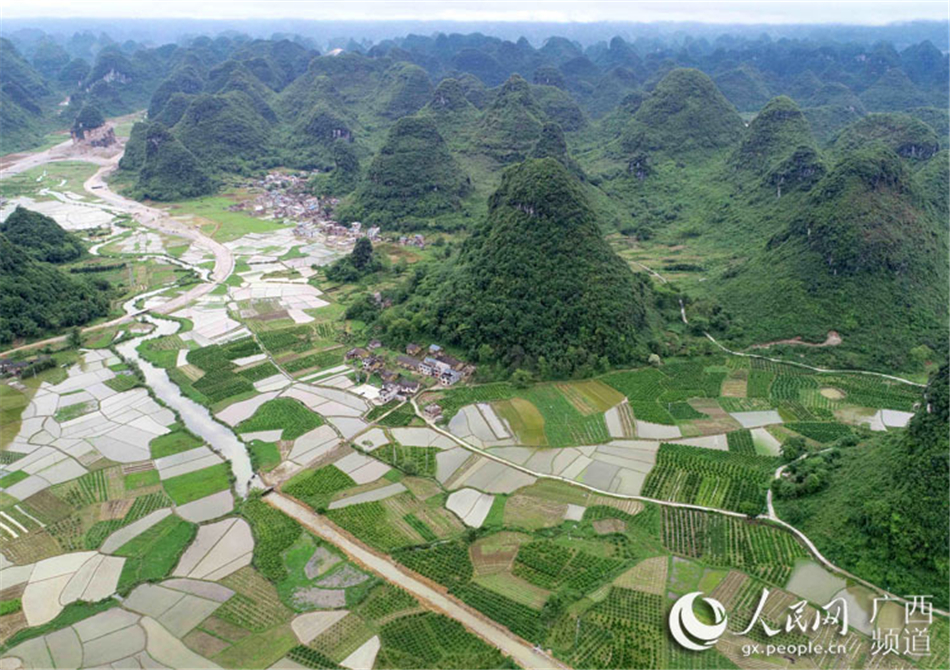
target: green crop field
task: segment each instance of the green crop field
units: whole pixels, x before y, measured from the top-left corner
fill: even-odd
[[[751,433],[748,429],[743,429],[730,432],[727,435],[727,442],[729,451],[739,455],[754,456],[756,452]]]
[[[622,561],[591,555],[581,551],[576,551],[549,541],[537,541],[521,546],[518,552],[512,573],[544,589],[555,590],[565,587],[579,592],[583,592],[608,579],[624,565]]]
[[[469,632],[458,622],[440,614],[432,612],[425,612],[401,617],[382,626],[379,633],[381,645],[376,667],[383,668],[449,668],[490,669],[504,667],[506,661],[500,652]]]
[[[563,653],[573,667],[594,668],[660,668],[665,660],[667,643],[663,625],[664,599],[660,596],[627,589],[612,587],[605,598],[576,618],[567,614],[557,622],[552,633],[556,645],[569,641],[573,630],[573,642]]]
[[[420,547],[407,547],[393,552],[393,557],[411,569],[438,583],[448,587],[464,584],[473,577],[473,569],[468,552],[468,546],[463,542],[455,541],[434,544],[430,546]]]
[[[173,424],[171,432],[153,438],[149,445],[152,458],[156,459],[182,452],[201,446],[203,441],[183,427],[176,427]],[[178,426],[182,424],[176,424]]]
[[[250,499],[242,506],[241,513],[250,523],[255,540],[253,558],[253,564],[261,573],[274,582],[279,582],[287,575],[283,562],[282,555],[297,539],[302,531],[299,525],[289,517],[258,499]]]
[[[847,426],[839,423],[829,422],[794,422],[785,424],[785,427],[817,442],[824,444],[833,442],[839,438],[849,436],[853,434],[852,430]]]
[[[196,526],[173,515],[167,517],[118,549],[115,554],[126,558],[119,581],[119,592],[127,592],[133,587],[141,582],[158,580],[167,575],[177,562],[181,554],[196,534]]]
[[[352,479],[333,465],[329,465],[313,471],[304,471],[293,477],[284,487],[284,491],[309,505],[315,509],[325,507],[335,493],[352,487],[356,485]]]
[[[385,507],[379,502],[367,502],[327,511],[326,515],[330,520],[348,530],[361,540],[375,547],[387,552],[406,545],[413,541],[405,533],[391,523]]]
[[[230,488],[231,484],[231,471],[229,463],[221,463],[204,469],[169,478],[162,482],[166,492],[178,506]]]
[[[755,522],[694,510],[663,508],[663,541],[665,546],[675,553],[692,558],[696,558],[712,565],[742,569],[774,584],[783,586],[790,575],[796,560],[807,557],[808,551],[788,532],[761,522]]]
[[[237,431],[241,433],[276,430],[283,429],[281,440],[292,440],[324,424],[322,417],[311,411],[299,401],[291,398],[276,398],[266,402],[257,409],[253,416],[238,424]]]
[[[658,453],[656,464],[647,477],[641,494],[647,497],[738,511],[748,511],[747,507],[759,511],[765,507],[765,492],[770,481],[774,463],[772,459],[762,458],[681,445],[662,444]]]
[[[372,456],[410,475],[416,475],[434,477],[436,473],[437,463],[436,458],[441,449],[433,447],[406,446],[396,443],[391,443],[377,448],[372,452]]]

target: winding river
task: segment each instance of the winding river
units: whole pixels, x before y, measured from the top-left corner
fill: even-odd
[[[250,488],[263,488],[258,476],[254,473],[246,447],[227,426],[215,420],[208,409],[183,395],[177,385],[172,382],[164,369],[156,367],[141,357],[136,348],[144,341],[176,333],[181,326],[178,322],[149,315],[143,315],[144,320],[156,326],[151,333],[122,342],[115,347],[123,357],[134,362],[141,369],[147,384],[164,403],[178,412],[186,427],[205,441],[215,451],[229,462],[235,478],[235,489],[239,496],[245,496]]]

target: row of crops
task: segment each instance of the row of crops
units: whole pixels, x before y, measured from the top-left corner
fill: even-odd
[[[662,533],[664,546],[675,553],[697,559],[711,565],[741,569],[777,585],[784,585],[790,575],[796,560],[807,557],[807,550],[798,543],[792,534],[770,525],[717,514],[710,514],[697,510],[664,507],[662,514],[663,522]]]
[[[642,492],[645,497],[742,512],[758,512],[764,508],[766,491],[775,466],[773,459],[747,456],[728,451],[724,452],[682,445],[662,444],[657,454],[656,464],[647,477]]]
[[[555,648],[564,646],[564,654],[573,667],[592,668],[652,668],[665,667],[667,639],[663,620],[666,604],[662,596],[623,588],[611,587],[605,598],[578,616],[566,614],[555,624],[552,636]]]
[[[624,561],[592,555],[585,552],[567,548],[548,540],[540,540],[521,546],[516,557],[513,573],[531,583],[546,589],[555,590],[565,587],[583,592],[592,588],[623,567]]]
[[[690,398],[719,397],[722,384],[728,374],[728,370],[719,357],[702,361],[672,362],[661,367],[611,373],[600,379],[625,395],[637,419],[659,424],[672,425],[679,421],[701,418],[700,413],[684,402]]]

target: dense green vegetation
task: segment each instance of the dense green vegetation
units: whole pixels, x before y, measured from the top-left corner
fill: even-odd
[[[372,242],[366,237],[361,237],[357,241],[352,252],[348,255],[338,260],[326,267],[325,272],[328,279],[335,282],[348,283],[357,281],[364,276],[383,269],[384,265],[383,260],[379,255],[374,253]]]
[[[134,191],[138,197],[159,200],[175,200],[203,195],[213,191],[213,181],[208,176],[196,156],[167,129],[158,122],[150,124],[145,132],[139,132],[145,145],[144,156]]]
[[[12,243],[4,234],[0,234],[0,343],[8,343],[17,338],[38,336],[48,332],[85,324],[108,313],[110,292],[108,283],[97,280],[90,281],[68,274],[51,264],[33,258],[28,251]]]
[[[883,434],[853,447],[837,448],[832,456],[825,452],[809,457],[792,472],[793,483],[776,483],[776,506],[780,516],[805,532],[829,559],[860,576],[894,592],[933,594],[935,605],[946,607],[950,599],[947,587],[947,550],[950,545],[949,513],[946,492],[948,472],[948,367],[944,365],[933,375],[907,432]]]
[[[383,224],[408,229],[421,227],[425,220],[460,209],[460,201],[471,189],[470,179],[463,173],[451,155],[434,122],[423,116],[399,118],[390,131],[387,140],[368,167],[365,177],[357,188],[352,201],[340,214],[346,218],[360,220],[369,225]]]
[[[404,308],[407,315],[445,340],[473,352],[486,345],[509,366],[545,369],[548,374],[565,375],[645,358],[646,344],[651,340],[651,292],[642,279],[633,274],[602,240],[589,200],[575,176],[553,158],[527,161],[506,171],[501,187],[491,198],[488,221],[471,237],[454,266],[427,276]]]
[[[4,222],[0,223],[0,231],[8,241],[24,250],[36,260],[50,263],[59,264],[75,260],[81,256],[85,250],[80,240],[74,235],[67,232],[57,224],[55,220],[38,212],[31,211],[21,206],[17,207]]]

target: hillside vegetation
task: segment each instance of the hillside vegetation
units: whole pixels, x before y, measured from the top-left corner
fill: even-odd
[[[947,499],[948,457],[948,367],[945,363],[932,377],[906,432],[883,434],[862,445],[840,449],[840,461],[831,472],[828,486],[819,492],[792,498],[777,498],[777,509],[783,518],[799,527],[831,561],[878,585],[898,594],[933,594],[935,607],[946,608],[950,603],[946,578],[950,545],[950,506]]]

